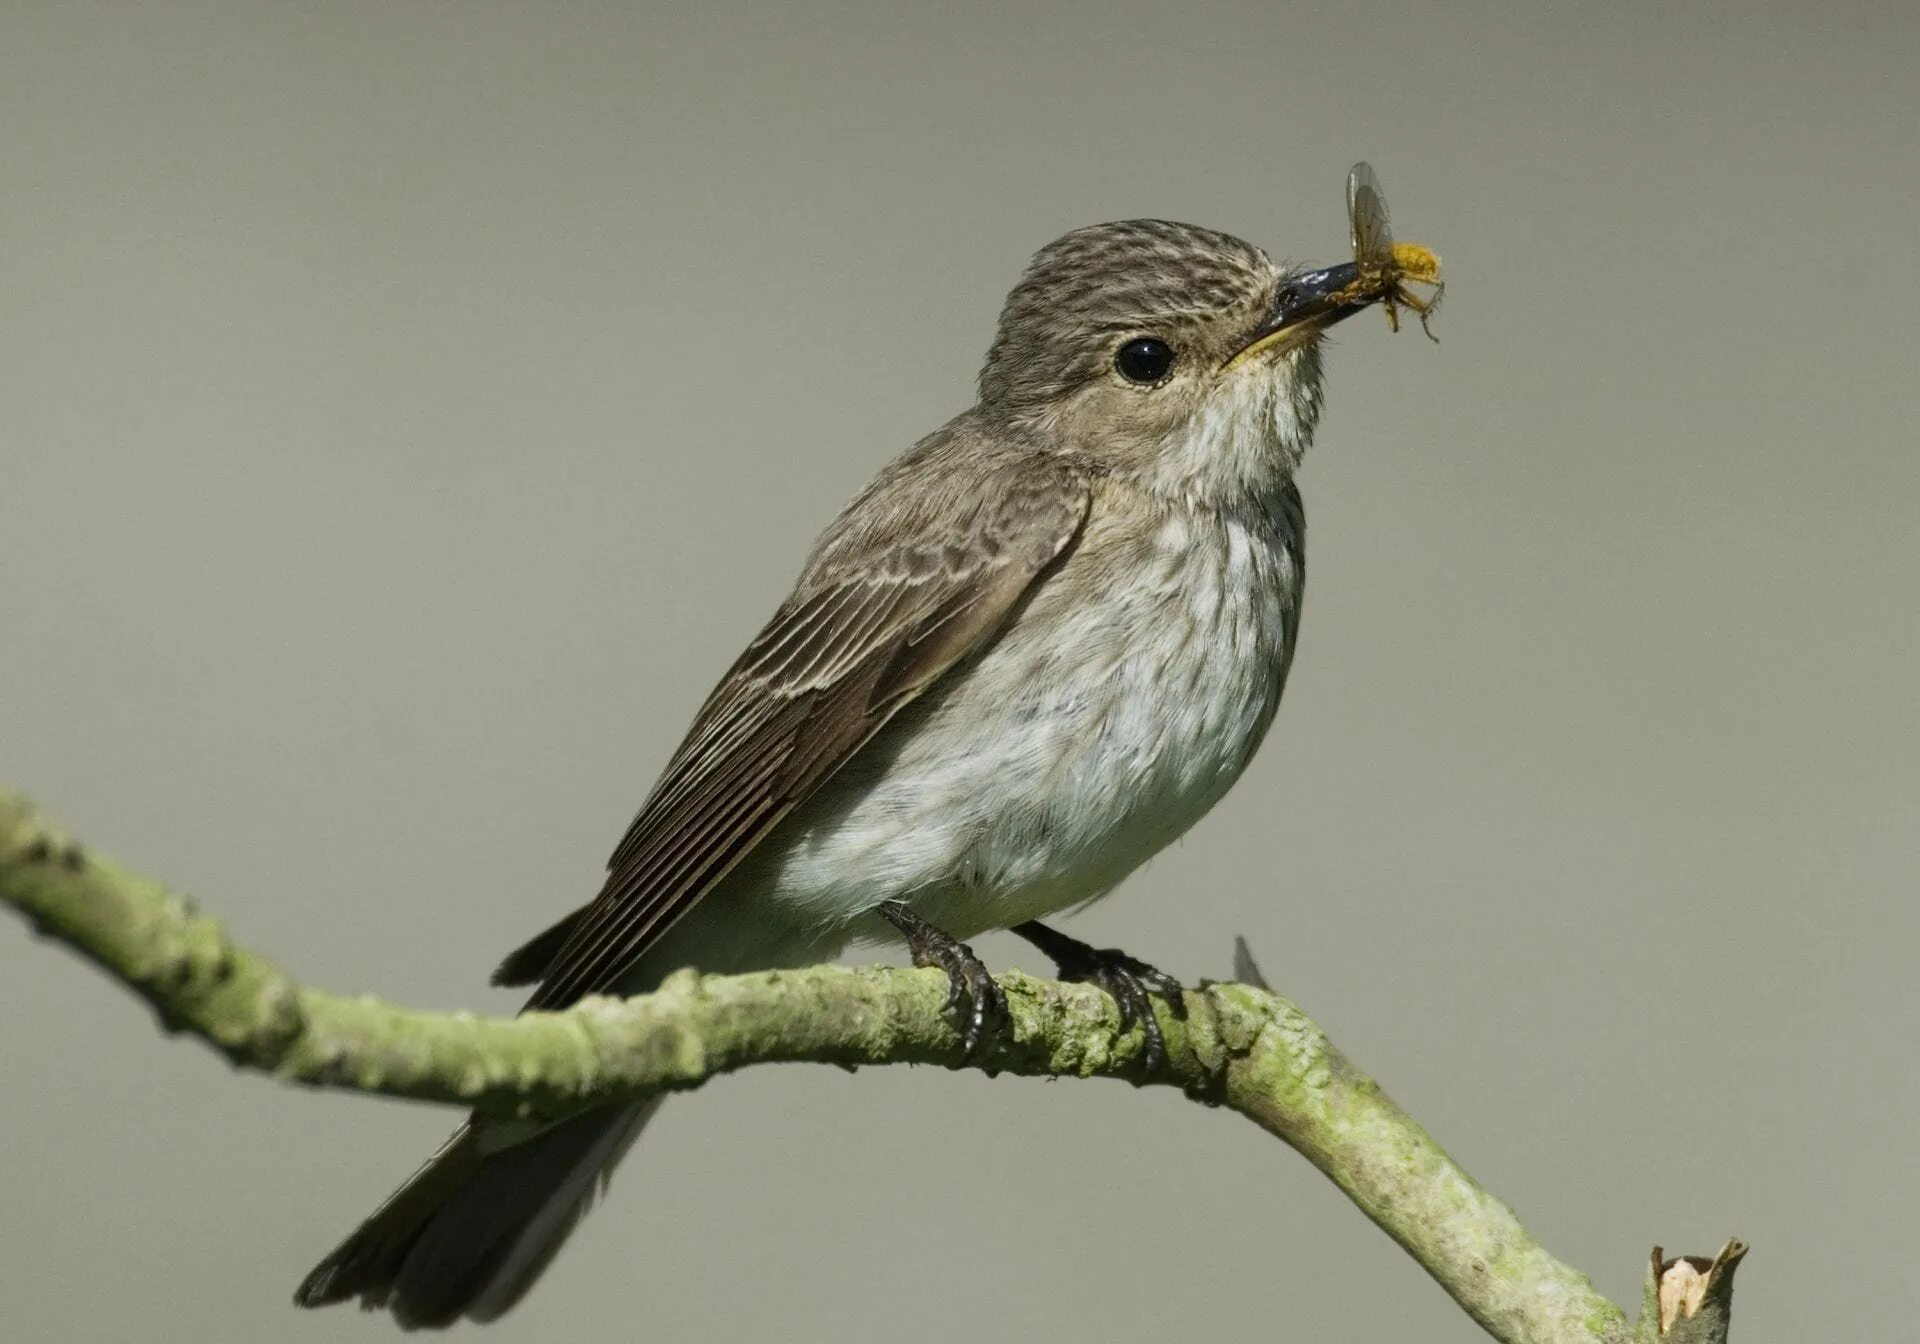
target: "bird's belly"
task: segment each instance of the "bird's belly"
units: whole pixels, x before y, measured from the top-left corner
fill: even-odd
[[[994,648],[937,695],[910,709],[795,816],[742,877],[779,905],[804,909],[808,921],[850,919],[887,899],[902,898],[935,924],[960,938],[1045,915],[1101,895],[1199,819],[1240,776],[1271,719],[1284,670],[1288,604],[1298,599],[1292,552],[1222,533],[1212,554],[1187,542],[1097,602],[1072,604],[1045,590]]]

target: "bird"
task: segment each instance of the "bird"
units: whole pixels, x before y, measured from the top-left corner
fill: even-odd
[[[883,467],[815,542],[789,595],[714,688],[612,856],[599,894],[504,958],[493,982],[534,988],[526,1010],[560,1010],[588,995],[641,995],[679,967],[731,974],[830,961],[852,943],[903,938],[915,964],[944,969],[964,1048],[973,1053],[1005,1025],[1005,999],[965,939],[1009,928],[1051,956],[1063,977],[1104,987],[1145,1034],[1149,1068],[1165,1056],[1150,997],[1177,1003],[1181,982],[1140,959],[1078,941],[1040,921],[1096,900],[1201,818],[1241,776],[1273,720],[1296,648],[1303,598],[1305,517],[1295,477],[1321,418],[1324,333],[1382,296],[1351,262],[1314,270],[1285,266],[1241,238],[1195,225],[1139,218],[1075,229],[1038,251],[1007,298],[978,377],[976,403]],[[557,1253],[660,1103],[653,1097],[546,1122],[475,1115],[305,1278],[294,1300],[309,1308],[357,1298],[412,1330],[495,1319],[520,1300]]]

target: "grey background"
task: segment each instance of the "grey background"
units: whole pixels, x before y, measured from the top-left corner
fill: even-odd
[[[1907,4],[869,6],[26,5],[0,11],[0,770],[122,860],[177,883],[313,983],[424,1005],[510,1011],[483,978],[500,953],[581,898],[703,692],[779,597],[810,537],[877,464],[964,405],[999,302],[1031,251],[1072,225],[1150,213],[1231,229],[1299,261],[1339,259],[1348,162],[1377,164],[1403,234],[1435,246],[1452,280],[1437,347],[1367,319],[1339,333],[1324,429],[1303,474],[1314,536],[1304,644],[1275,734],[1246,781],[1192,836],[1071,927],[1193,977],[1222,973],[1243,930],[1273,975],[1558,1253],[1630,1297],[1651,1243],[1707,1252],[1735,1232],[1756,1244],[1739,1292],[1742,1342],[1889,1338],[1910,1329],[1920,1170],[1912,1146],[1920,747],[1915,328],[1920,22]],[[492,1339],[1478,1339],[1431,1282],[1300,1160],[1234,1117],[1118,1087],[800,1068],[757,1071],[670,1106],[546,1284]],[[377,1340],[389,1321],[288,1306],[296,1279],[444,1134],[445,1111],[284,1090],[161,1037],[127,996],[11,923],[0,931],[0,1330],[10,1339]],[[1033,953],[995,936],[989,959],[1033,967]]]

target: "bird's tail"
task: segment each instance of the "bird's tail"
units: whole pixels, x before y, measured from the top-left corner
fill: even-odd
[[[402,1328],[441,1328],[465,1318],[494,1320],[517,1302],[557,1253],[661,1100],[657,1096],[631,1105],[588,1112],[520,1137],[513,1122],[472,1122],[461,1127],[431,1159],[307,1276],[294,1296],[298,1306],[315,1307],[359,1297],[366,1308],[388,1307]]]

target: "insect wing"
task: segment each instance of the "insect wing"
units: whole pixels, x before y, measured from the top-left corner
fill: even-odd
[[[1392,238],[1386,202],[1373,169],[1364,161],[1355,164],[1349,174],[1347,196],[1351,240],[1355,262],[1364,270],[1383,270],[1393,265]]]

